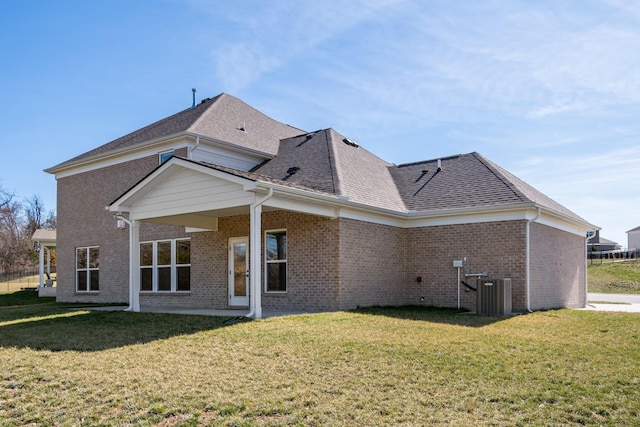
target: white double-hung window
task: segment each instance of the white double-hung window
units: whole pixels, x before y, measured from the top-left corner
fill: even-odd
[[[140,242],[140,290],[148,292],[179,292],[190,291],[190,239],[172,239],[170,240],[164,240],[144,242]]]
[[[265,231],[265,284],[266,292],[287,292],[287,235],[286,230]]]
[[[78,247],[76,250],[76,290],[79,292],[95,292],[99,291],[99,269],[100,265],[99,252],[99,247]]]

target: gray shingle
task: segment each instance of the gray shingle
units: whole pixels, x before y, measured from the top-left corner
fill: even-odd
[[[272,155],[277,153],[280,139],[288,138],[305,132],[277,121],[267,116],[235,97],[223,93],[213,98],[208,98],[197,104],[195,108],[189,108],[130,133],[71,159],[51,168],[54,169],[64,165],[117,150],[123,149],[164,137],[184,132],[191,132],[209,138],[226,142]]]

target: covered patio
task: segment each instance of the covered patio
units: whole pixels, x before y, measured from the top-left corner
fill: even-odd
[[[114,213],[119,228],[129,228],[129,234],[129,311],[188,312],[192,314],[206,314],[220,312],[220,310],[151,307],[141,306],[140,299],[141,280],[140,275],[140,224],[144,222],[183,226],[187,232],[218,231],[218,219],[234,215],[249,215],[249,237],[246,245],[248,289],[246,303],[236,304],[229,304],[230,308],[247,308],[236,310],[223,310],[233,312],[233,315],[260,318],[265,316],[262,306],[263,263],[261,257],[263,244],[262,237],[262,211],[288,210],[335,218],[337,212],[335,207],[330,207],[309,199],[306,191],[259,180],[249,174],[228,171],[222,168],[204,164],[177,157],[173,157],[109,205],[107,209]],[[306,193],[308,199],[300,201],[300,193]]]
[[[55,279],[51,277],[51,256],[52,252],[56,247],[56,230],[38,229],[33,233],[32,240],[39,246],[39,281],[38,290],[39,296],[48,297],[56,297]]]

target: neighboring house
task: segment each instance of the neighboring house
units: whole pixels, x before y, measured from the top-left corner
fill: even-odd
[[[485,272],[489,278],[511,278],[513,311],[521,311],[559,307],[583,307],[586,303],[585,234],[597,228],[476,152],[401,165],[389,164],[331,128],[308,132],[277,122],[230,95],[222,94],[46,170],[57,178],[58,192],[57,225],[58,301],[107,303],[128,302],[134,311],[145,307],[250,308],[249,316],[261,317],[262,310],[321,311],[352,309],[361,306],[418,304],[455,307],[458,301],[457,271],[452,261],[464,260],[463,273]],[[461,294],[461,306],[475,310],[476,294],[472,290]]]
[[[635,228],[634,228],[626,232],[628,236],[628,249],[631,250],[636,249],[636,250],[640,249],[640,226]]]
[[[587,241],[587,249],[589,252],[598,251],[614,251],[622,249],[621,245],[616,242],[607,239],[600,236],[600,230],[596,230],[594,236]]]

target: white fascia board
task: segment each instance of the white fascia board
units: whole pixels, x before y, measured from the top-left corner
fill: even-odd
[[[177,135],[168,139],[157,140],[154,142],[146,142],[138,144],[133,147],[128,147],[123,149],[110,151],[102,154],[79,160],[70,164],[66,164],[60,168],[56,166],[45,170],[45,172],[54,174],[57,179],[99,169],[147,157],[171,150],[191,147],[194,143],[188,139],[186,135]]]
[[[573,234],[586,238],[587,232],[599,230],[601,228],[589,223],[569,220],[565,216],[552,211],[542,209],[540,217],[535,222]]]
[[[275,194],[265,205],[277,208],[299,211],[323,216],[346,218],[404,228],[411,228],[444,225],[453,225],[473,223],[524,220],[532,220],[536,217],[538,205],[533,203],[453,209],[425,212],[399,212],[381,208],[377,208],[353,202],[334,196],[325,195],[299,189],[261,182],[257,186],[274,188]],[[542,215],[535,221],[549,226],[578,235],[583,236],[588,232],[595,229],[593,225],[577,221],[562,214],[540,207]]]

